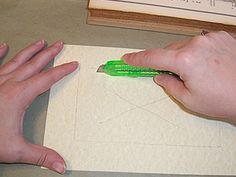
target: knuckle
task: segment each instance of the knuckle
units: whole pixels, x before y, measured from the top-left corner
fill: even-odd
[[[142,66],[144,64],[147,56],[146,57],[146,52],[144,51],[140,51],[142,52],[132,53],[131,53],[129,58],[128,63],[133,64],[131,65]]]
[[[55,57],[55,53],[53,49],[52,48],[48,48],[46,49],[40,53],[40,57],[50,58],[54,58]]]
[[[48,55],[48,57],[53,58],[59,53],[57,52],[59,52],[57,48],[53,47],[51,47],[47,48],[45,51],[44,49],[45,55]]]
[[[228,46],[230,48],[232,45],[233,43],[234,45],[235,41],[234,37],[230,35],[230,34],[225,31],[220,31],[216,32],[213,32],[208,35],[207,33],[207,38],[211,45],[216,47],[220,45],[223,47],[228,48],[225,46]]]
[[[192,55],[190,52],[184,50],[182,51],[178,51],[180,52],[176,53],[176,62],[182,64],[186,65],[190,65],[191,67],[192,59],[191,61]]]
[[[203,44],[207,42],[207,40],[205,36],[196,36],[191,39],[191,44],[195,46],[203,45]]]
[[[228,37],[226,38],[230,37],[230,34],[225,31],[217,31],[215,32],[211,32],[206,35],[207,37],[208,38],[213,39],[217,39],[223,37]]]
[[[160,51],[158,49],[154,49],[152,50],[143,51],[143,55],[144,56],[140,57],[140,64],[144,66],[147,65],[154,63],[153,62],[153,57],[156,56],[154,55]]]
[[[129,54],[129,59],[127,60],[128,62],[129,63],[136,66],[145,66],[143,67],[147,66],[153,62],[153,55],[154,57],[157,49],[153,49],[151,50],[147,50],[133,53]]]
[[[14,65],[18,65],[20,63],[18,59],[19,57],[20,59],[21,55],[20,53],[18,54],[13,58],[9,61],[10,63]]]
[[[147,51],[143,52],[143,60],[140,60],[140,64],[142,64],[142,65],[146,63],[149,63],[151,59],[152,52],[150,51]]]
[[[25,67],[25,71],[23,72],[29,73],[33,71],[37,71],[40,67],[40,62],[39,62],[36,60],[32,60],[28,62]]]
[[[222,36],[226,36],[229,37],[230,36],[229,33],[228,33],[225,31],[220,31],[213,33],[218,36],[218,35]]]
[[[216,32],[211,32],[206,35],[208,38],[214,38],[219,37],[217,36],[221,34],[222,33],[218,31]]]
[[[48,155],[47,151],[43,151],[38,159],[36,163],[36,165],[40,166],[44,166],[44,165],[47,160]]]
[[[223,35],[229,35],[226,31],[220,30],[222,31],[217,32],[218,34]]]
[[[224,31],[220,31],[219,34],[222,38],[223,39],[227,39],[227,41],[231,41],[234,40],[232,41],[236,40],[232,37],[234,36],[231,36],[228,32]]]

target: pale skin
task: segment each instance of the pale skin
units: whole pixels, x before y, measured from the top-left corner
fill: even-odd
[[[158,48],[135,53],[126,54],[122,57],[128,64],[138,66],[149,67],[157,69],[171,71],[177,74],[180,78],[170,75],[163,74],[155,77],[154,81],[165,89],[167,93],[180,102],[183,106],[192,111],[231,123],[236,125],[236,45],[236,40],[228,34],[224,32],[216,32],[214,33],[209,33],[204,36],[196,36],[191,39],[170,44],[165,48]],[[9,163],[28,163],[46,167],[59,173],[64,173],[66,169],[64,160],[58,153],[51,149],[38,145],[32,144],[23,138],[23,124],[25,111],[37,96],[46,91],[56,82],[74,71],[78,66],[78,62],[72,62],[44,71],[41,70],[63,49],[63,43],[60,41],[45,49],[45,42],[40,40],[21,51],[7,63],[0,67],[0,162]],[[0,58],[3,58],[9,47],[5,43],[0,46]]]
[[[159,48],[124,55],[123,58],[128,64],[136,66],[150,67],[155,69],[172,71],[177,74],[180,78],[165,74],[159,75],[154,78],[154,81],[165,89],[167,93],[173,97],[178,101],[186,108],[192,111],[203,115],[210,116],[209,118],[217,119],[228,122],[236,125],[236,46],[236,40],[226,32],[220,31],[222,32],[215,32],[209,33],[203,36],[196,36],[191,39],[174,43],[171,44],[163,49]]]
[[[56,82],[72,72],[78,67],[78,62],[72,62],[44,71],[41,70],[63,49],[63,43],[60,41],[45,49],[45,40],[41,40],[33,44],[22,50],[8,62],[0,67],[0,162],[9,163],[26,163],[33,164],[45,167],[60,173],[64,173],[66,169],[65,161],[58,153],[51,149],[38,145],[32,144],[23,137],[23,124],[25,111],[37,96],[46,91]],[[3,58],[9,48],[5,43],[0,46],[0,58]]]

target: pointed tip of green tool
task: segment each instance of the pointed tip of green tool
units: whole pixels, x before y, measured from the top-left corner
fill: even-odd
[[[97,72],[104,72],[104,65],[100,65],[98,69],[97,68]]]

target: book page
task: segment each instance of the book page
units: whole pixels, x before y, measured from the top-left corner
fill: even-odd
[[[152,78],[144,78],[112,77],[105,74],[96,72],[99,66],[109,60],[114,59],[118,59],[125,53],[138,50],[131,49],[85,46],[66,45],[60,56],[55,59],[55,66],[73,60],[78,60],[80,64],[80,69],[76,72],[57,83],[51,90],[47,115],[44,141],[44,145],[54,149],[64,157],[66,161],[68,169],[72,170],[93,171],[128,172],[137,173],[157,173],[180,174],[223,175],[236,175],[236,128],[226,123],[205,119],[188,113],[181,109],[173,100],[168,97],[162,89],[153,82]]]
[[[195,1],[189,0],[164,0],[166,1],[160,0],[90,0],[89,8],[92,8],[114,10],[129,12],[133,12],[150,14],[157,15],[173,17],[198,20],[202,21],[219,23],[231,25],[236,25],[236,0],[193,0]]]

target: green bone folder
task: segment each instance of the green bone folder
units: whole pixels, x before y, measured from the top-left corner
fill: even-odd
[[[103,72],[111,76],[120,76],[139,77],[152,77],[159,74],[174,74],[168,71],[164,71],[156,70],[151,68],[147,68],[141,67],[131,66],[125,63],[124,60],[109,60],[111,61],[107,61],[106,64],[101,65],[98,69],[97,72]]]

